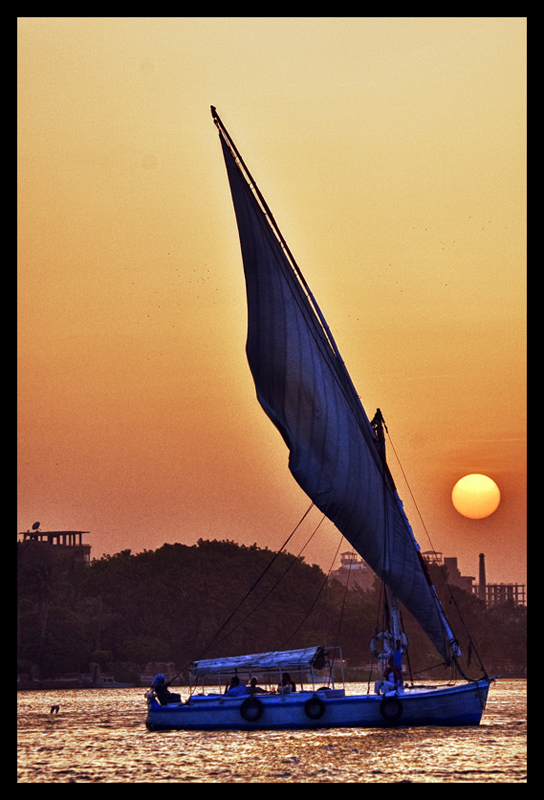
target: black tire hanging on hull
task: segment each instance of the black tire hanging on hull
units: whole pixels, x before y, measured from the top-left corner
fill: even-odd
[[[307,716],[311,719],[315,720],[320,719],[323,715],[325,711],[325,703],[318,697],[315,696],[306,701],[304,706],[304,710]]]
[[[398,721],[402,715],[403,711],[403,707],[401,701],[395,697],[384,697],[380,705],[380,713],[382,717],[386,722],[393,723]]]
[[[260,719],[264,711],[264,707],[261,701],[254,697],[250,697],[243,701],[240,707],[241,716],[248,722],[255,722]]]

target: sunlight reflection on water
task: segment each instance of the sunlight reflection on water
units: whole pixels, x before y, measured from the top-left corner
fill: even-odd
[[[241,732],[175,732],[149,733],[144,726],[145,704],[142,689],[79,690],[24,692],[18,693],[18,783],[93,782],[134,783],[147,782],[265,782],[274,783],[332,782],[526,782],[526,681],[498,681],[491,688],[487,709],[479,727],[454,728],[342,729],[277,732],[263,731]],[[60,703],[59,715],[50,715],[51,705]],[[361,691],[360,685],[349,685],[349,692]]]

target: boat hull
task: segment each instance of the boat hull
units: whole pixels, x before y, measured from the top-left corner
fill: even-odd
[[[477,682],[431,690],[408,690],[404,694],[384,697],[376,695],[346,695],[342,693],[314,692],[301,692],[290,695],[261,695],[254,701],[244,697],[230,698],[223,696],[194,696],[188,702],[161,706],[155,700],[149,704],[146,725],[149,730],[229,730],[290,729],[351,727],[406,727],[431,725],[450,726],[479,725],[485,706],[491,679],[484,679]]]

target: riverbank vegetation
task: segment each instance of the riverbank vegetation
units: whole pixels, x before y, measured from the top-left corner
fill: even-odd
[[[275,554],[265,548],[241,546],[231,541],[201,540],[196,545],[166,544],[156,550],[133,554],[127,550],[95,560],[88,566],[76,568],[61,560],[36,559],[18,543],[18,671],[44,678],[88,671],[92,661],[113,672],[119,680],[135,680],[149,662],[173,662],[179,672],[193,659],[319,645],[341,644],[350,679],[365,680],[371,659],[368,642],[381,626],[379,581],[370,592],[329,579],[319,567],[287,553]],[[435,582],[464,654],[463,665],[470,677],[480,677],[477,655],[489,673],[521,677],[526,676],[526,608],[507,604],[488,608],[475,596],[443,583],[442,576],[434,575]],[[409,669],[418,677],[443,677],[447,674],[438,664],[440,658],[415,621],[404,611],[404,620],[409,643]]]

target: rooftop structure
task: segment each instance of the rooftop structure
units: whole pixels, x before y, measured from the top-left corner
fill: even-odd
[[[422,556],[429,564],[444,567],[447,573],[447,579],[449,584],[460,588],[475,595],[489,606],[509,602],[519,605],[526,605],[526,586],[522,584],[495,584],[487,583],[486,577],[485,554],[479,553],[479,583],[474,583],[476,577],[460,575],[456,557],[443,557],[442,553],[434,551],[422,552]]]
[[[34,523],[32,529],[18,533],[18,537],[22,537],[18,542],[22,547],[24,552],[28,558],[33,559],[44,558],[48,560],[62,558],[71,560],[73,564],[86,564],[90,563],[91,544],[83,543],[83,535],[90,531],[41,531],[38,523]]]
[[[339,568],[331,573],[330,577],[338,580],[344,584],[349,583],[350,586],[356,586],[365,591],[372,589],[376,578],[375,574],[362,558],[352,551],[346,551],[340,554],[341,564]]]

